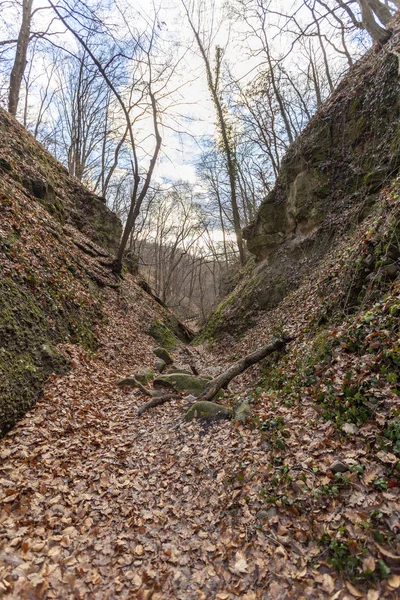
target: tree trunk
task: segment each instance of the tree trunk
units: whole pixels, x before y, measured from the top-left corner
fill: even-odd
[[[379,19],[385,26],[391,21],[392,17],[391,11],[388,6],[384,4],[379,0],[368,0],[369,6]]]
[[[389,40],[391,36],[391,32],[381,26],[375,19],[374,14],[368,1],[369,0],[358,0],[361,9],[363,25],[366,30],[377,43],[381,46],[385,44]]]
[[[212,380],[208,385],[203,393],[199,398],[199,401],[211,401],[220,390],[228,385],[230,381],[246,370],[251,366],[257,363],[276,351],[284,347],[290,340],[287,338],[275,338],[263,347],[244,357],[235,363],[226,371]]]
[[[222,104],[217,91],[213,83],[211,68],[208,59],[203,52],[203,57],[205,62],[209,87],[217,113],[223,144],[226,161],[231,193],[231,202],[234,227],[241,265],[243,266],[246,262],[242,235],[240,214],[237,201],[236,182],[236,171],[235,158],[231,146],[229,138],[227,125],[224,114]],[[201,42],[195,32],[200,47]]]
[[[179,399],[180,397],[179,395],[175,394],[166,394],[166,395],[155,397],[151,400],[144,404],[138,411],[137,416],[140,416],[145,412],[151,408],[158,406],[171,401],[175,399]]]
[[[27,61],[27,53],[30,37],[30,32],[33,0],[23,0],[22,13],[22,21],[18,37],[15,59],[10,76],[10,81],[8,101],[8,110],[11,115],[16,116],[19,100],[22,81]]]
[[[234,228],[241,265],[243,266],[246,261],[242,234],[240,214],[237,201],[236,182],[236,170],[235,157],[229,137],[228,126],[224,113],[222,100],[218,92],[221,63],[221,55],[220,48],[217,46],[215,72],[213,76],[210,60],[200,36],[199,30],[195,27],[186,4],[184,0],[182,1],[189,23],[192,30],[205,66],[208,86],[217,114],[218,123],[221,133],[231,193],[231,203]]]

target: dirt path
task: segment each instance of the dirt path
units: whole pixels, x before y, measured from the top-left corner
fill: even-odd
[[[246,456],[247,440],[227,422],[207,427],[182,423],[180,402],[168,406],[168,410],[158,409],[138,420],[135,413],[142,400],[114,389],[114,373],[70,347],[76,367],[69,375],[51,381],[44,398],[1,443],[3,504],[1,515],[1,531],[4,544],[2,558],[4,562],[2,589],[6,596],[22,598],[106,598],[123,597],[186,598],[230,597],[229,588],[235,595],[252,587],[265,586],[271,575],[266,575],[262,547],[263,535],[260,529],[254,539],[254,520],[242,495],[242,483],[235,489],[234,476],[239,456],[242,469],[254,464],[257,457],[265,462],[259,436],[254,434],[252,457]],[[248,546],[255,543],[250,553],[246,558]]]
[[[52,378],[36,407],[0,442],[1,539],[0,592],[5,598],[110,599],[114,598],[183,599],[268,599],[335,598],[343,600],[357,597],[357,588],[331,570],[326,561],[328,551],[317,542],[329,528],[336,531],[346,520],[346,528],[357,537],[360,520],[368,507],[379,506],[388,518],[394,518],[398,491],[361,487],[358,473],[351,474],[341,496],[314,493],[333,482],[329,466],[337,456],[357,465],[365,456],[365,442],[355,437],[346,444],[335,438],[330,424],[320,421],[307,398],[298,406],[274,406],[265,399],[254,406],[255,424],[244,427],[225,421],[210,425],[184,422],[181,399],[137,418],[136,409],[146,400],[136,392],[119,390],[113,384],[135,358],[142,360],[150,351],[143,338],[132,336],[134,315],[113,307],[110,311],[110,322],[104,333],[108,345],[100,361],[74,346],[68,346],[73,368],[66,376]],[[369,600],[381,597],[397,598],[397,589],[371,580]],[[366,473],[371,481],[379,476],[381,465],[370,462]],[[286,423],[283,437],[275,431],[277,416]],[[270,431],[261,432],[258,423],[271,423]],[[124,352],[115,350],[123,344]]]
[[[69,375],[51,382],[44,397],[1,444],[3,504],[1,523],[4,561],[2,591],[11,597],[28,598],[84,598],[145,597],[174,598],[230,597],[229,588],[236,594],[258,585],[265,586],[271,575],[265,573],[265,560],[261,558],[263,535],[259,529],[255,538],[254,520],[242,495],[242,484],[232,489],[239,456],[242,470],[263,456],[258,434],[254,436],[252,457],[246,456],[247,440],[227,422],[206,428],[181,422],[179,402],[137,420],[135,413],[142,400],[114,389],[114,373],[106,371],[103,364],[89,359],[71,347],[76,366]],[[251,543],[251,560],[246,551]]]

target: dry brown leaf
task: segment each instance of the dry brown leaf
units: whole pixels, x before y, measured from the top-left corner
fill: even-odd
[[[53,557],[55,557],[61,554],[61,550],[60,546],[54,546],[48,550],[48,556]]]
[[[389,586],[394,589],[396,589],[400,587],[400,576],[398,575],[392,575],[388,581]]]
[[[363,570],[364,572],[368,571],[372,572],[375,571],[376,564],[374,558],[371,556],[367,556],[363,561]]]
[[[328,574],[323,574],[315,577],[315,580],[320,584],[322,589],[326,592],[331,593],[334,591],[335,587],[335,583],[332,577]]]
[[[357,589],[351,582],[347,581],[346,580],[345,585],[346,587],[351,594],[355,597],[360,598],[364,597],[364,594]]]
[[[142,556],[144,553],[144,548],[141,544],[137,544],[134,550],[134,554],[138,556]]]
[[[386,463],[390,464],[394,464],[398,462],[398,458],[394,454],[382,451],[379,451],[376,456],[383,462]]]
[[[233,566],[233,570],[238,574],[247,573],[248,566],[247,563],[244,553],[240,551],[237,551],[235,557],[235,562]]]
[[[395,555],[391,552],[385,549],[380,545],[376,542],[375,543],[376,547],[378,548],[380,552],[383,556],[388,565],[394,567],[399,567],[400,565],[400,556]]]

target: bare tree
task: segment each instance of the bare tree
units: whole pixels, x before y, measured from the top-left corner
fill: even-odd
[[[203,202],[204,198],[195,193],[191,185],[186,182],[178,182],[165,191],[157,190],[141,223],[136,229],[131,247],[137,255],[140,272],[146,277],[158,296],[184,320],[195,321],[206,318],[219,297],[223,275],[227,270],[220,242],[214,239],[214,232],[211,221]]]
[[[124,43],[124,47],[120,49],[104,63],[96,54],[96,50],[91,45],[91,36],[84,32],[76,24],[75,14],[66,6],[60,7],[49,0],[49,2],[64,25],[73,35],[84,49],[111,90],[125,120],[130,151],[133,184],[129,208],[121,241],[113,267],[116,273],[121,273],[123,256],[131,233],[140,212],[142,204],[148,192],[162,143],[158,94],[165,94],[166,85],[175,66],[167,62],[160,66],[153,62],[153,51],[157,42],[157,29],[160,21],[155,11],[148,31],[139,36],[132,31],[127,20],[127,14],[120,12],[130,37]],[[134,130],[134,124],[143,120],[147,116],[153,130],[151,136],[155,140],[150,155],[148,166],[144,171],[140,164],[140,150]],[[126,73],[130,75],[132,83],[121,87],[123,91],[112,80],[110,71],[120,57],[129,62]],[[149,154],[149,150],[145,149],[145,155]]]
[[[215,48],[215,63],[213,68],[210,55],[211,49],[202,37],[201,30],[201,17],[202,11],[200,6],[195,15],[195,6],[190,7],[186,0],[181,0],[190,26],[194,35],[202,59],[205,67],[208,86],[216,111],[218,124],[222,140],[222,146],[226,161],[226,167],[229,180],[231,196],[231,202],[234,226],[239,255],[241,264],[244,265],[246,260],[241,228],[241,221],[237,198],[237,168],[230,128],[220,88],[223,51],[221,47],[217,45]],[[196,15],[198,20],[197,25],[195,22]],[[208,33],[212,36],[212,31]]]
[[[361,10],[363,28],[364,27],[374,40],[380,45],[384,44],[391,38],[391,31],[381,26],[375,18],[375,15],[385,26],[389,21],[391,16],[389,8],[378,0],[357,0]]]
[[[27,63],[29,43],[34,39],[43,39],[50,38],[53,19],[49,19],[44,29],[33,32],[32,29],[33,20],[35,15],[44,11],[48,11],[48,6],[40,6],[33,8],[34,0],[22,0],[20,12],[21,22],[16,40],[4,40],[0,42],[0,45],[16,45],[15,53],[9,79],[8,103],[8,110],[13,116],[17,115],[18,106],[20,98],[21,88]]]
[[[10,76],[10,83],[8,101],[8,111],[14,116],[16,116],[18,105],[22,81],[27,61],[27,54],[31,31],[33,0],[23,0],[22,5],[22,21],[18,36],[14,62]]]

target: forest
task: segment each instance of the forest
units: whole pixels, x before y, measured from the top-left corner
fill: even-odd
[[[383,45],[391,35],[387,27],[399,2],[363,1],[237,1],[220,5],[213,2],[184,2],[149,6],[108,0],[101,2],[45,3],[1,1],[0,98],[4,106],[78,179],[106,201],[124,222],[124,230],[115,265],[118,272],[124,254],[128,254],[138,263],[158,295],[182,317],[203,321],[230,286],[238,264],[244,265],[247,259],[241,232],[254,218],[257,208],[273,186],[286,151],[354,63],[367,51],[373,41]]]
[[[400,585],[400,0],[0,0],[0,596],[8,599],[271,600],[396,600]]]

